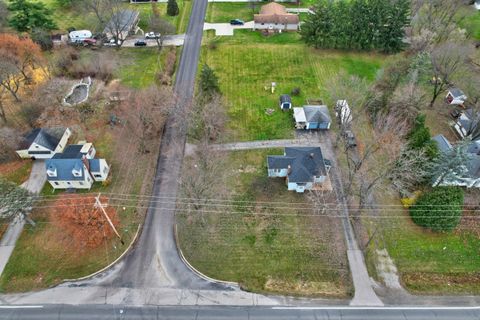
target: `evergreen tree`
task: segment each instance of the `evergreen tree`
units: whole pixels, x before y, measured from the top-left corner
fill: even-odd
[[[215,73],[213,69],[212,69],[206,64],[204,64],[201,71],[200,78],[200,94],[206,101],[210,100],[213,95],[220,93],[218,82],[218,78]]]
[[[36,28],[46,30],[51,30],[56,28],[56,25],[51,16],[52,12],[42,3],[38,2],[31,2],[27,0],[12,0],[8,6],[8,8],[12,13],[12,17],[8,20],[11,27],[20,32],[29,32]]]
[[[433,177],[435,186],[441,185],[446,182],[459,181],[470,178],[469,165],[472,155],[468,152],[468,148],[471,142],[468,138],[446,152],[439,152],[438,156],[433,163],[431,171],[431,176]]]
[[[344,1],[320,0],[315,7],[316,14],[310,16],[302,27],[301,35],[307,44],[320,48],[371,50],[380,50],[387,53],[396,52],[403,48],[404,29],[408,25],[409,7],[409,0],[358,0]]]
[[[175,16],[179,14],[179,8],[177,3],[176,0],[168,0],[167,7],[167,14],[170,16]]]
[[[26,189],[24,189],[9,181],[1,177],[0,178],[0,218],[7,219],[13,219],[17,217],[21,218],[26,217],[27,212],[31,207],[33,202],[33,198]]]

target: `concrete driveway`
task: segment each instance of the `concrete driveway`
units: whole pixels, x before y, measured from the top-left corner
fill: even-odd
[[[254,21],[250,21],[248,22],[247,22],[243,25],[232,25],[228,23],[204,23],[204,30],[215,30],[215,35],[218,36],[233,36],[234,34],[234,30],[237,29],[253,29],[254,25]]]
[[[32,169],[29,177],[27,181],[22,184],[21,186],[26,189],[30,192],[36,194],[40,193],[47,179],[45,165],[45,160],[38,160],[33,161]]]

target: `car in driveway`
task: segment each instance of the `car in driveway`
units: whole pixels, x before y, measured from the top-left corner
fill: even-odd
[[[156,39],[160,38],[161,34],[159,33],[149,32],[145,34],[145,38],[148,39]]]
[[[244,21],[240,19],[233,19],[230,21],[230,25],[244,25]]]
[[[115,39],[111,39],[108,41],[103,43],[104,46],[113,47],[118,45],[119,46],[121,45],[121,41],[119,40],[116,41]]]
[[[147,44],[146,40],[140,39],[141,40],[136,40],[134,44],[134,46],[147,46]]]

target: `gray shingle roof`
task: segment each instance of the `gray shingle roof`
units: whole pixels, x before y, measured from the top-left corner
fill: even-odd
[[[81,181],[85,179],[85,171],[83,168],[83,164],[81,159],[57,159],[53,158],[46,160],[46,166],[47,170],[56,169],[57,171],[57,176],[53,177],[47,176],[48,181]],[[74,176],[72,172],[73,169],[77,169],[81,172],[81,176],[79,177]]]
[[[478,154],[480,153],[480,141],[473,141],[468,147],[467,152],[471,153]]]
[[[83,145],[77,144],[73,145],[68,145],[64,150],[62,153],[57,153],[52,157],[55,159],[81,159],[83,155],[80,151],[82,149]]]
[[[123,31],[127,32],[131,30],[134,26],[139,16],[139,12],[135,10],[122,10],[115,13],[111,18],[104,30],[104,33],[114,33],[118,31]]]
[[[331,122],[331,119],[329,114],[328,107],[323,105],[317,106],[308,105],[303,107],[305,114],[307,122],[317,122],[315,123]]]
[[[471,154],[471,158],[468,164],[468,170],[470,175],[475,178],[480,178],[480,156],[475,154]]]
[[[41,146],[53,151],[57,146],[61,139],[66,129],[60,127],[58,128],[38,128],[33,130],[27,134],[21,144],[21,149],[25,149],[29,148],[32,143],[36,143]]]
[[[91,159],[87,161],[89,161],[90,171],[93,172],[97,173],[100,172],[100,160],[98,159]]]
[[[464,95],[464,92],[461,90],[457,88],[450,88],[449,91],[454,98],[456,97],[460,97]]]
[[[323,156],[320,147],[285,147],[285,156],[268,156],[268,165],[269,169],[287,169],[290,164],[291,171],[288,174],[288,178],[290,182],[297,183],[313,182],[315,176],[317,177],[322,176],[326,176],[327,173]]]
[[[448,150],[452,149],[452,146],[446,137],[440,134],[441,135],[437,135],[432,138],[437,144],[438,147],[440,151],[445,152],[450,151]]]

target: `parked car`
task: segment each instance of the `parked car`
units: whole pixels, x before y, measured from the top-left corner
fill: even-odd
[[[160,38],[161,34],[159,33],[149,32],[145,34],[145,38],[148,39],[156,39]]]
[[[357,145],[356,139],[352,131],[350,130],[346,130],[344,133],[345,143],[346,141],[347,147],[356,147]]]
[[[230,22],[231,25],[244,25],[244,21],[240,19],[232,19]]]
[[[108,41],[103,43],[105,44],[102,45],[107,46],[111,46],[109,47],[118,46],[116,45],[120,46],[121,45],[121,41],[116,41],[115,39],[111,39]]]
[[[97,40],[92,38],[86,38],[88,39],[84,39],[83,42],[84,45],[95,45],[97,42]]]
[[[135,41],[134,46],[147,46],[147,42],[144,40],[143,39]]]

